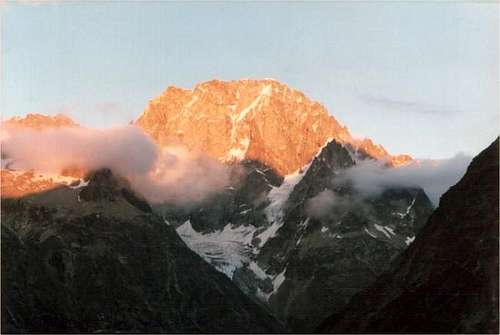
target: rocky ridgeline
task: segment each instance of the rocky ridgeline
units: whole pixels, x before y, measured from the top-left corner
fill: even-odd
[[[240,161],[244,159],[260,162],[272,168],[283,177],[294,172],[309,162],[326,142],[332,139],[347,145],[355,152],[378,159],[387,159],[390,165],[402,165],[412,160],[408,155],[391,156],[382,146],[374,144],[370,139],[358,140],[353,138],[346,127],[342,126],[322,105],[309,99],[302,93],[274,80],[251,80],[223,81],[213,80],[196,85],[192,90],[170,87],[159,96],[151,101],[136,123],[149,134],[162,146],[180,143],[187,146],[191,150],[201,151],[221,161]]]
[[[79,125],[70,118],[62,114],[58,114],[53,116],[49,116],[41,114],[34,114],[30,113],[23,117],[14,117],[2,123],[2,125],[8,127],[25,127],[34,129],[58,128],[63,127],[76,127]]]

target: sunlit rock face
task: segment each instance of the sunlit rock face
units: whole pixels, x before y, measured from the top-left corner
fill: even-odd
[[[143,113],[136,122],[162,146],[166,146],[172,143],[182,143],[192,150],[202,151],[221,161],[255,160],[271,167],[283,176],[291,173],[307,164],[327,141],[333,139],[342,144],[346,144],[356,152],[377,159],[387,159],[389,165],[402,165],[412,160],[408,155],[392,156],[381,146],[375,144],[369,139],[357,140],[328,112],[324,106],[308,98],[302,93],[274,80],[251,80],[223,81],[213,80],[196,85],[192,90],[170,87],[159,96],[150,102]]]
[[[53,116],[48,116],[40,114],[28,114],[24,117],[14,117],[4,122],[2,126],[11,127],[25,127],[35,129],[57,128],[62,127],[75,127],[79,125],[72,120],[72,119],[64,115],[60,114]]]
[[[2,198],[14,198],[21,197],[26,195],[38,193],[52,189],[62,185],[66,185],[72,187],[76,187],[85,181],[84,180],[66,176],[43,174],[32,171],[12,171],[5,169],[0,170],[1,176],[1,184],[0,193]]]
[[[16,171],[11,169],[12,161],[2,150],[0,177],[1,175],[0,193],[2,198],[14,198],[46,191],[62,185],[70,185],[77,186],[82,182],[85,172],[78,168],[72,167],[65,169],[59,174],[53,174],[41,173],[37,171]],[[2,123],[2,136],[8,136],[9,132],[24,129],[44,130],[49,129],[67,127],[76,127],[80,126],[70,118],[64,115],[60,114],[53,116],[48,116],[40,114],[28,114],[24,117],[14,117]],[[38,144],[33,143],[34,147]]]

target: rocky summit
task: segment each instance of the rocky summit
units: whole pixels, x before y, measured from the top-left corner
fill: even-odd
[[[388,272],[381,276],[374,285],[356,295],[345,308],[324,321],[318,330],[327,333],[498,333],[499,325],[499,165],[499,141],[498,139],[473,160],[462,179],[442,196],[439,205],[415,240]]]
[[[2,126],[11,127],[22,127],[34,129],[58,128],[63,127],[75,127],[79,125],[72,120],[72,119],[62,114],[58,114],[53,116],[49,116],[41,114],[34,114],[30,113],[23,117],[14,117],[4,122]]]
[[[326,142],[333,139],[340,143],[348,145],[356,152],[378,159],[386,159],[390,165],[402,165],[412,160],[408,155],[391,156],[382,146],[374,144],[370,139],[359,140],[352,137],[347,128],[343,126],[319,103],[311,100],[302,93],[274,80],[249,80],[227,81],[213,80],[196,85],[192,90],[169,87],[159,96],[151,101],[135,123],[140,126],[162,146],[182,144],[193,150],[201,151],[221,161],[239,161],[246,159],[260,162],[272,168],[283,176],[294,172],[309,162]]]

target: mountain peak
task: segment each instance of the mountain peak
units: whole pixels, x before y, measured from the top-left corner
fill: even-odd
[[[70,118],[62,114],[57,114],[53,116],[46,115],[40,114],[35,113],[35,114],[30,113],[23,117],[13,117],[5,121],[3,125],[10,127],[24,127],[38,129],[52,128],[67,127],[74,127],[79,125]]]
[[[256,160],[273,168],[281,175],[290,174],[307,164],[324,144],[333,139],[375,159],[387,159],[390,165],[401,165],[412,159],[408,156],[391,156],[382,146],[374,144],[370,139],[360,140],[356,139],[319,103],[306,97],[303,93],[273,79],[243,79],[230,81],[214,80],[199,83],[192,89],[183,89],[170,86],[158,97],[150,101],[143,114],[135,123],[155,139],[161,147],[180,143],[195,151],[202,151],[222,162],[248,160]]]

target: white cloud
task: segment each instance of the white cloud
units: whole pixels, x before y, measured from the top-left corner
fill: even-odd
[[[22,170],[30,170],[58,174],[67,169],[75,169],[87,172],[102,168],[109,168],[116,173],[129,179],[133,188],[141,193],[151,202],[166,202],[181,203],[201,200],[213,193],[219,191],[229,183],[229,169],[216,161],[200,153],[189,152],[181,147],[160,148],[140,128],[133,126],[124,126],[106,129],[97,129],[73,127],[69,128],[55,128],[40,130],[21,128],[2,129],[2,153],[8,156],[13,162],[11,168]]]
[[[340,175],[337,180],[340,183],[347,181],[351,181],[355,189],[363,194],[370,195],[381,193],[385,188],[392,187],[422,187],[434,205],[437,205],[440,197],[448,188],[456,183],[464,174],[472,158],[462,154],[458,154],[452,158],[439,160],[419,160],[409,165],[397,168],[388,168],[379,162],[370,160],[360,162]]]
[[[309,199],[306,203],[306,207],[305,207],[307,215],[319,219],[323,217],[328,214],[336,203],[336,195],[330,190],[326,189],[315,196]]]

